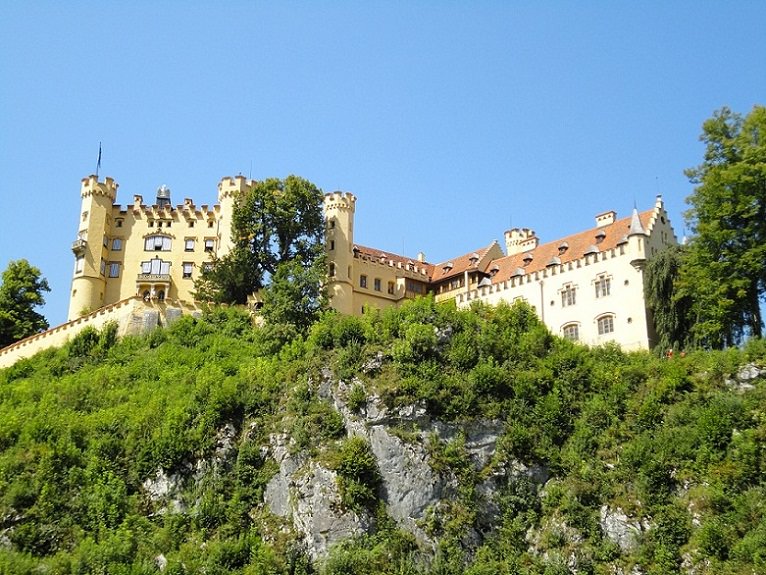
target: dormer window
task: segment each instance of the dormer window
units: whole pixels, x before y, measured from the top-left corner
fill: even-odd
[[[444,273],[448,273],[453,268],[453,264],[452,262],[448,262],[444,264],[443,269]]]
[[[469,260],[472,266],[476,266],[479,260],[479,255],[475,252],[469,256]]]
[[[567,242],[562,242],[558,247],[558,252],[559,256],[563,255],[568,250],[569,246]]]
[[[561,265],[561,261],[559,257],[554,256],[547,262],[546,266],[549,267],[554,266]]]
[[[532,262],[534,258],[531,252],[527,252],[523,257],[523,261],[525,266]]]
[[[595,237],[596,239],[596,243],[600,243],[603,242],[603,241],[606,236],[606,232],[603,230],[599,230],[596,235]]]
[[[490,274],[493,278],[500,270],[500,268],[498,264],[493,264],[489,271]]]
[[[584,253],[584,255],[598,254],[600,251],[597,246],[593,245],[592,245],[588,247],[588,248]]]

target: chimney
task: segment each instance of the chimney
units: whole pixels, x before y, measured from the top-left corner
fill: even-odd
[[[422,251],[417,254],[417,258],[418,262],[424,263],[425,261],[425,255]]]
[[[614,223],[616,216],[616,211],[608,211],[603,213],[596,215],[596,227],[603,227]]]

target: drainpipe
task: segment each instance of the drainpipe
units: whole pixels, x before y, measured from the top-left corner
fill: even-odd
[[[544,280],[539,280],[540,290],[540,303],[541,301],[540,310],[540,314],[541,320],[545,325],[545,313],[544,284]]]

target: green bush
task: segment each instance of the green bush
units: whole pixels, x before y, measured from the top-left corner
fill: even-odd
[[[378,497],[377,492],[381,482],[376,459],[368,443],[363,437],[353,436],[342,442],[337,452],[331,462],[331,466],[338,475],[338,484],[343,504],[351,509],[372,508]]]

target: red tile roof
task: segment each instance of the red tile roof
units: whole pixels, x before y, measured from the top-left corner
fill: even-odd
[[[407,269],[408,265],[416,266],[419,269],[425,269],[429,280],[433,272],[433,264],[426,262],[421,262],[416,259],[412,259],[407,257],[373,248],[363,246],[358,244],[354,244],[354,251],[363,259],[374,260],[387,265],[392,261],[396,267],[400,263],[402,268]]]
[[[600,253],[616,247],[623,242],[629,232],[632,216],[628,216],[601,227],[597,227],[541,245],[531,250],[494,260],[491,264],[499,266],[499,270],[493,277],[493,283],[509,280],[518,267],[524,269],[526,274],[542,270],[553,261],[563,264],[582,258],[594,245]],[[654,209],[639,213],[640,221],[645,231],[647,231]],[[525,265],[524,259],[529,253],[533,259]],[[605,234],[599,243],[597,240],[597,234]],[[568,246],[561,253],[559,247]]]
[[[493,256],[497,256],[503,254],[502,250],[496,241],[494,241],[487,246],[433,266],[432,282],[439,282],[462,274],[466,271],[475,270],[486,272],[490,264],[493,260]],[[476,261],[471,261],[473,256]]]

